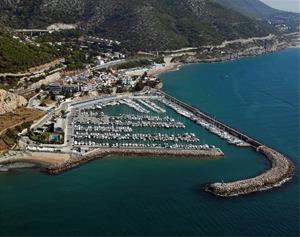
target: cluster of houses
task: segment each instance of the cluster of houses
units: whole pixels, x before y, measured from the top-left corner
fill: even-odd
[[[105,65],[103,64],[108,63],[114,60],[121,60],[126,58],[126,55],[122,53],[115,51],[113,52],[107,52],[97,56],[96,59],[96,65]]]
[[[86,42],[89,43],[103,43],[109,46],[116,45],[120,45],[121,43],[120,41],[112,40],[113,39],[108,39],[92,36],[86,36],[85,39]]]
[[[91,78],[85,75],[78,75],[80,76],[76,76],[70,77],[68,76],[63,79],[56,81],[56,82],[49,85],[49,92],[55,95],[74,94],[80,92],[87,92],[95,89],[97,85],[97,83],[95,79],[91,79]]]
[[[68,76],[54,83],[50,84],[48,88],[50,93],[56,95],[56,100],[60,100],[64,99],[66,95],[76,96],[84,93],[88,93],[94,91],[103,91],[103,88],[112,90],[114,88],[116,89],[117,93],[121,92],[132,91],[136,86],[140,82],[147,84],[147,81],[151,82],[157,80],[156,78],[141,77],[131,76],[126,74],[126,71],[122,71],[116,72],[112,70],[111,71],[99,72],[101,71],[95,72],[93,76],[89,73],[84,73],[76,76],[70,77]]]

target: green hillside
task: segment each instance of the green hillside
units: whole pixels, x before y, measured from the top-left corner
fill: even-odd
[[[231,39],[266,35],[272,31],[272,29],[258,21],[247,17],[235,11],[220,5],[213,0],[62,0],[58,1],[54,0],[48,0],[47,4],[42,0],[29,0],[25,1],[13,0],[4,0],[0,7],[0,14],[4,16],[11,24],[14,28],[20,28],[45,27],[53,23],[59,22],[70,23],[77,23],[83,29],[91,33],[96,33],[102,37],[111,38],[121,41],[123,45],[131,49],[138,50],[155,50],[174,49],[189,46],[199,46],[214,43],[219,43],[226,39]]]
[[[264,18],[267,16],[274,14],[278,12],[279,11],[269,6],[258,0],[214,0],[225,7],[232,9],[241,13],[247,16],[252,17],[260,18]]]
[[[39,47],[28,44],[22,43],[18,40],[13,38],[11,34],[2,30],[0,33],[0,73],[9,72],[25,72],[28,68],[40,65],[49,61],[54,58],[53,49],[45,46]]]
[[[219,4],[226,8],[234,10],[244,15],[252,18],[256,18],[260,20],[271,22],[273,25],[284,24],[290,27],[290,32],[299,31],[300,18],[300,14],[297,13],[287,12],[275,9],[269,6],[258,0],[214,0]]]

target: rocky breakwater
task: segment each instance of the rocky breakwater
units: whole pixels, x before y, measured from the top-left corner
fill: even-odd
[[[268,159],[271,165],[271,169],[260,175],[256,177],[244,180],[234,182],[226,183],[216,183],[210,184],[205,187],[205,190],[217,196],[226,197],[232,197],[251,193],[270,189],[274,187],[277,187],[285,183],[291,179],[294,173],[295,168],[292,162],[288,158],[276,151],[270,148],[263,146],[257,147],[257,152],[264,154]]]
[[[14,111],[16,108],[24,106],[27,104],[27,100],[23,97],[18,95],[16,95],[5,90],[0,89],[0,114],[2,114]]]
[[[49,167],[44,170],[47,173],[51,175],[56,175],[77,167],[84,164],[96,159],[100,159],[110,155],[131,156],[159,156],[163,157],[167,156],[174,157],[190,157],[202,159],[217,159],[225,155],[220,149],[212,149],[214,148],[203,150],[195,150],[173,149],[167,149],[145,148],[101,148],[89,152],[83,155],[73,155],[70,160],[67,161],[62,164],[58,165],[54,165]]]

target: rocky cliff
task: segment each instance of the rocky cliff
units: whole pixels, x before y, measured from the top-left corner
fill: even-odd
[[[14,111],[15,109],[19,107],[26,106],[27,102],[27,101],[24,97],[16,95],[12,93],[0,89],[0,114],[2,114]]]

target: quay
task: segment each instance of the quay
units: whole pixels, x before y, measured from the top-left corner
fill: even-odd
[[[223,183],[217,183],[209,184],[205,187],[205,191],[209,192],[217,196],[224,197],[232,197],[251,193],[270,189],[274,187],[278,187],[287,182],[293,177],[294,173],[295,167],[292,161],[282,154],[275,150],[264,145],[258,141],[242,133],[219,121],[191,106],[169,95],[162,91],[157,92],[170,101],[185,109],[195,116],[191,119],[195,121],[199,118],[205,121],[210,124],[212,124],[218,128],[223,130],[235,137],[250,145],[254,149],[258,152],[263,154],[268,160],[272,168],[260,175],[253,178],[242,180],[234,182]]]
[[[61,164],[57,165],[50,166],[44,169],[45,172],[51,175],[56,175],[77,167],[81,165],[97,159],[100,159],[111,155],[130,156],[156,156],[165,157],[169,156],[174,157],[189,157],[201,159],[217,159],[225,155],[220,149],[211,148],[204,150],[197,150],[175,149],[168,149],[170,148],[165,149],[159,148],[161,149],[151,148],[99,148],[101,149],[96,149],[89,152],[83,155],[73,155],[71,159]]]

